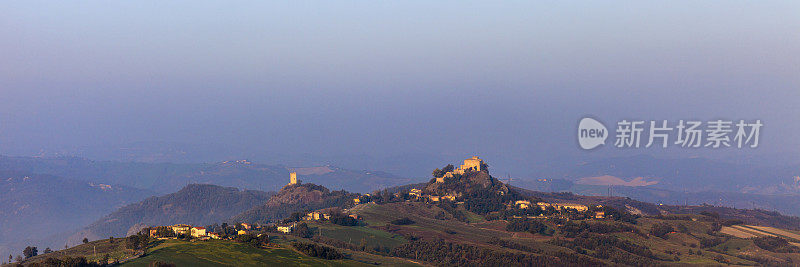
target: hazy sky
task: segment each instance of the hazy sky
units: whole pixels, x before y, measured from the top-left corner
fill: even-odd
[[[681,150],[665,153],[659,149],[623,151],[605,148],[590,154],[577,149],[574,130],[580,117],[588,114],[610,123],[623,119],[761,119],[764,123],[760,149],[710,153],[739,155],[772,154],[788,155],[790,161],[800,161],[800,6],[798,1],[633,1],[629,2],[601,1],[572,2],[556,1],[323,1],[24,1],[0,2],[0,155],[71,154],[99,159],[121,157],[123,148],[150,152],[172,147],[189,152],[183,160],[210,161],[247,157],[279,164],[305,158],[334,162],[348,155],[379,157],[428,154],[456,159],[473,154],[496,159],[497,165],[514,170],[550,158],[646,153],[680,157],[706,154],[708,150]]]

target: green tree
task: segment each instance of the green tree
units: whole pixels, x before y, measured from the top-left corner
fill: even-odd
[[[436,168],[432,173],[433,177],[436,178],[440,177],[444,175],[444,172],[438,168]]]
[[[85,244],[89,242],[88,238],[85,237],[85,238],[81,241]]]
[[[313,236],[313,233],[306,223],[301,223],[297,225],[293,231],[294,232],[299,236],[305,238],[309,238]]]
[[[129,249],[138,250],[145,250],[149,244],[149,235],[138,234],[136,235],[132,235],[127,237],[125,241],[125,247]]]
[[[28,259],[37,255],[38,255],[38,251],[37,247],[33,247],[29,246],[23,250],[23,255],[24,255],[26,259]]]
[[[650,231],[650,234],[659,237],[667,239],[666,238],[667,234],[674,231],[674,229],[670,224],[666,223],[658,223],[654,224]]]
[[[52,253],[52,250],[48,247],[44,250],[44,254]]]
[[[432,175],[436,178],[441,177],[445,175],[445,173],[453,171],[455,168],[452,164],[448,164],[443,168],[442,169],[436,168],[432,173]]]
[[[449,164],[445,166],[442,170],[444,173],[454,171],[455,167],[453,166],[455,165]]]
[[[175,264],[166,262],[159,261],[155,261],[148,265],[150,267],[172,267],[176,266]]]

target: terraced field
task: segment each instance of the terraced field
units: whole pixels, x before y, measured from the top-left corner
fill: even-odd
[[[781,237],[788,240],[793,243],[800,244],[800,234],[799,234],[785,230],[772,227],[761,226],[747,225],[734,225],[732,226],[727,226],[723,227],[721,231],[722,233],[741,238],[750,238],[762,236],[774,236]]]
[[[756,237],[760,236],[751,232],[742,230],[736,227],[730,227],[724,226],[726,227],[722,227],[721,232],[720,230],[721,233],[729,235],[740,238],[748,238]]]

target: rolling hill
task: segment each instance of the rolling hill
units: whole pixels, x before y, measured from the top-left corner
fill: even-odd
[[[233,216],[260,204],[266,203],[274,193],[251,190],[240,190],[235,188],[201,184],[191,184],[175,193],[149,198],[139,202],[122,207],[89,225],[84,229],[72,235],[69,240],[69,244],[77,244],[84,238],[95,240],[115,236],[121,237],[136,232],[144,225],[169,225],[181,223],[204,226],[223,221]]]
[[[181,265],[204,266],[236,265],[241,266],[259,266],[273,264],[292,266],[384,265],[391,266],[411,265],[496,266],[642,266],[665,265],[687,266],[732,265],[791,265],[800,259],[800,250],[797,246],[800,232],[769,227],[739,224],[725,226],[725,221],[714,216],[699,214],[676,214],[637,217],[633,220],[622,220],[612,217],[596,218],[569,211],[544,217],[496,219],[470,212],[456,203],[456,209],[466,213],[469,220],[463,221],[451,216],[453,203],[435,203],[420,201],[401,201],[397,202],[360,204],[349,211],[361,217],[361,224],[354,226],[341,226],[328,221],[304,221],[312,233],[307,239],[294,234],[261,232],[269,235],[271,245],[267,247],[255,247],[231,240],[186,241],[178,240],[152,240],[147,253],[142,256],[124,248],[122,239],[96,241],[47,255],[41,255],[24,262],[30,263],[52,257],[59,258],[81,256],[91,261],[99,260],[104,252],[115,256],[111,259],[129,258],[122,266],[145,266],[156,261]],[[346,259],[328,260],[313,257],[290,247],[295,242],[303,242],[336,249],[344,255]]]
[[[277,191],[288,181],[288,173],[296,170],[303,181],[324,185],[330,188],[347,190],[357,192],[367,192],[383,188],[405,184],[411,181],[385,172],[364,170],[353,170],[330,166],[292,167],[254,163],[246,160],[227,161],[215,163],[203,163],[191,164],[96,161],[73,157],[41,158],[0,156],[0,170],[17,171],[58,176],[67,179],[78,179],[98,183],[123,185],[153,191],[161,194],[172,193],[188,184],[199,183],[266,191]]]
[[[40,243],[64,232],[77,230],[99,217],[109,213],[120,207],[140,200],[152,194],[148,191],[124,186],[101,184],[80,180],[63,178],[47,175],[8,171],[0,171],[0,230],[0,253],[8,255],[12,251],[17,253],[25,246],[32,243]]]
[[[353,198],[358,197],[358,194],[349,193],[345,191],[331,191],[323,186],[306,183],[300,184],[286,185],[263,205],[258,205],[231,218],[232,222],[261,223],[265,223],[285,218],[294,212],[302,212],[308,210],[313,210],[332,207],[344,207],[352,204]]]

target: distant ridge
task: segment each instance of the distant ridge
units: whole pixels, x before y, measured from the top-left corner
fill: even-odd
[[[410,183],[412,179],[404,178],[385,172],[370,170],[352,170],[329,165],[312,167],[291,167],[256,163],[245,160],[226,161],[214,163],[158,163],[95,161],[77,157],[37,158],[33,157],[10,157],[0,155],[0,170],[20,171],[30,173],[48,174],[69,179],[78,179],[96,183],[124,185],[152,191],[163,194],[175,192],[188,184],[199,183],[267,191],[279,190],[281,185],[285,183],[287,173],[294,170],[298,171],[303,181],[321,184],[333,189],[344,189],[355,192],[369,192],[373,190]]]
[[[120,185],[93,182],[75,179],[66,179],[56,176],[17,171],[0,170],[0,253],[12,252],[17,253],[24,247],[33,243],[41,244],[41,240],[47,239],[51,236],[82,227],[99,217],[109,213],[122,206],[139,201],[144,198],[153,194],[149,191]]]
[[[139,225],[170,225],[180,223],[203,226],[224,221],[233,216],[252,207],[266,202],[275,193],[250,190],[240,190],[236,188],[204,184],[192,184],[186,186],[178,192],[161,196],[148,198],[138,203],[125,206],[93,223],[70,237],[70,243],[74,244],[85,238],[93,240],[115,236],[120,237],[126,235],[132,227]]]

